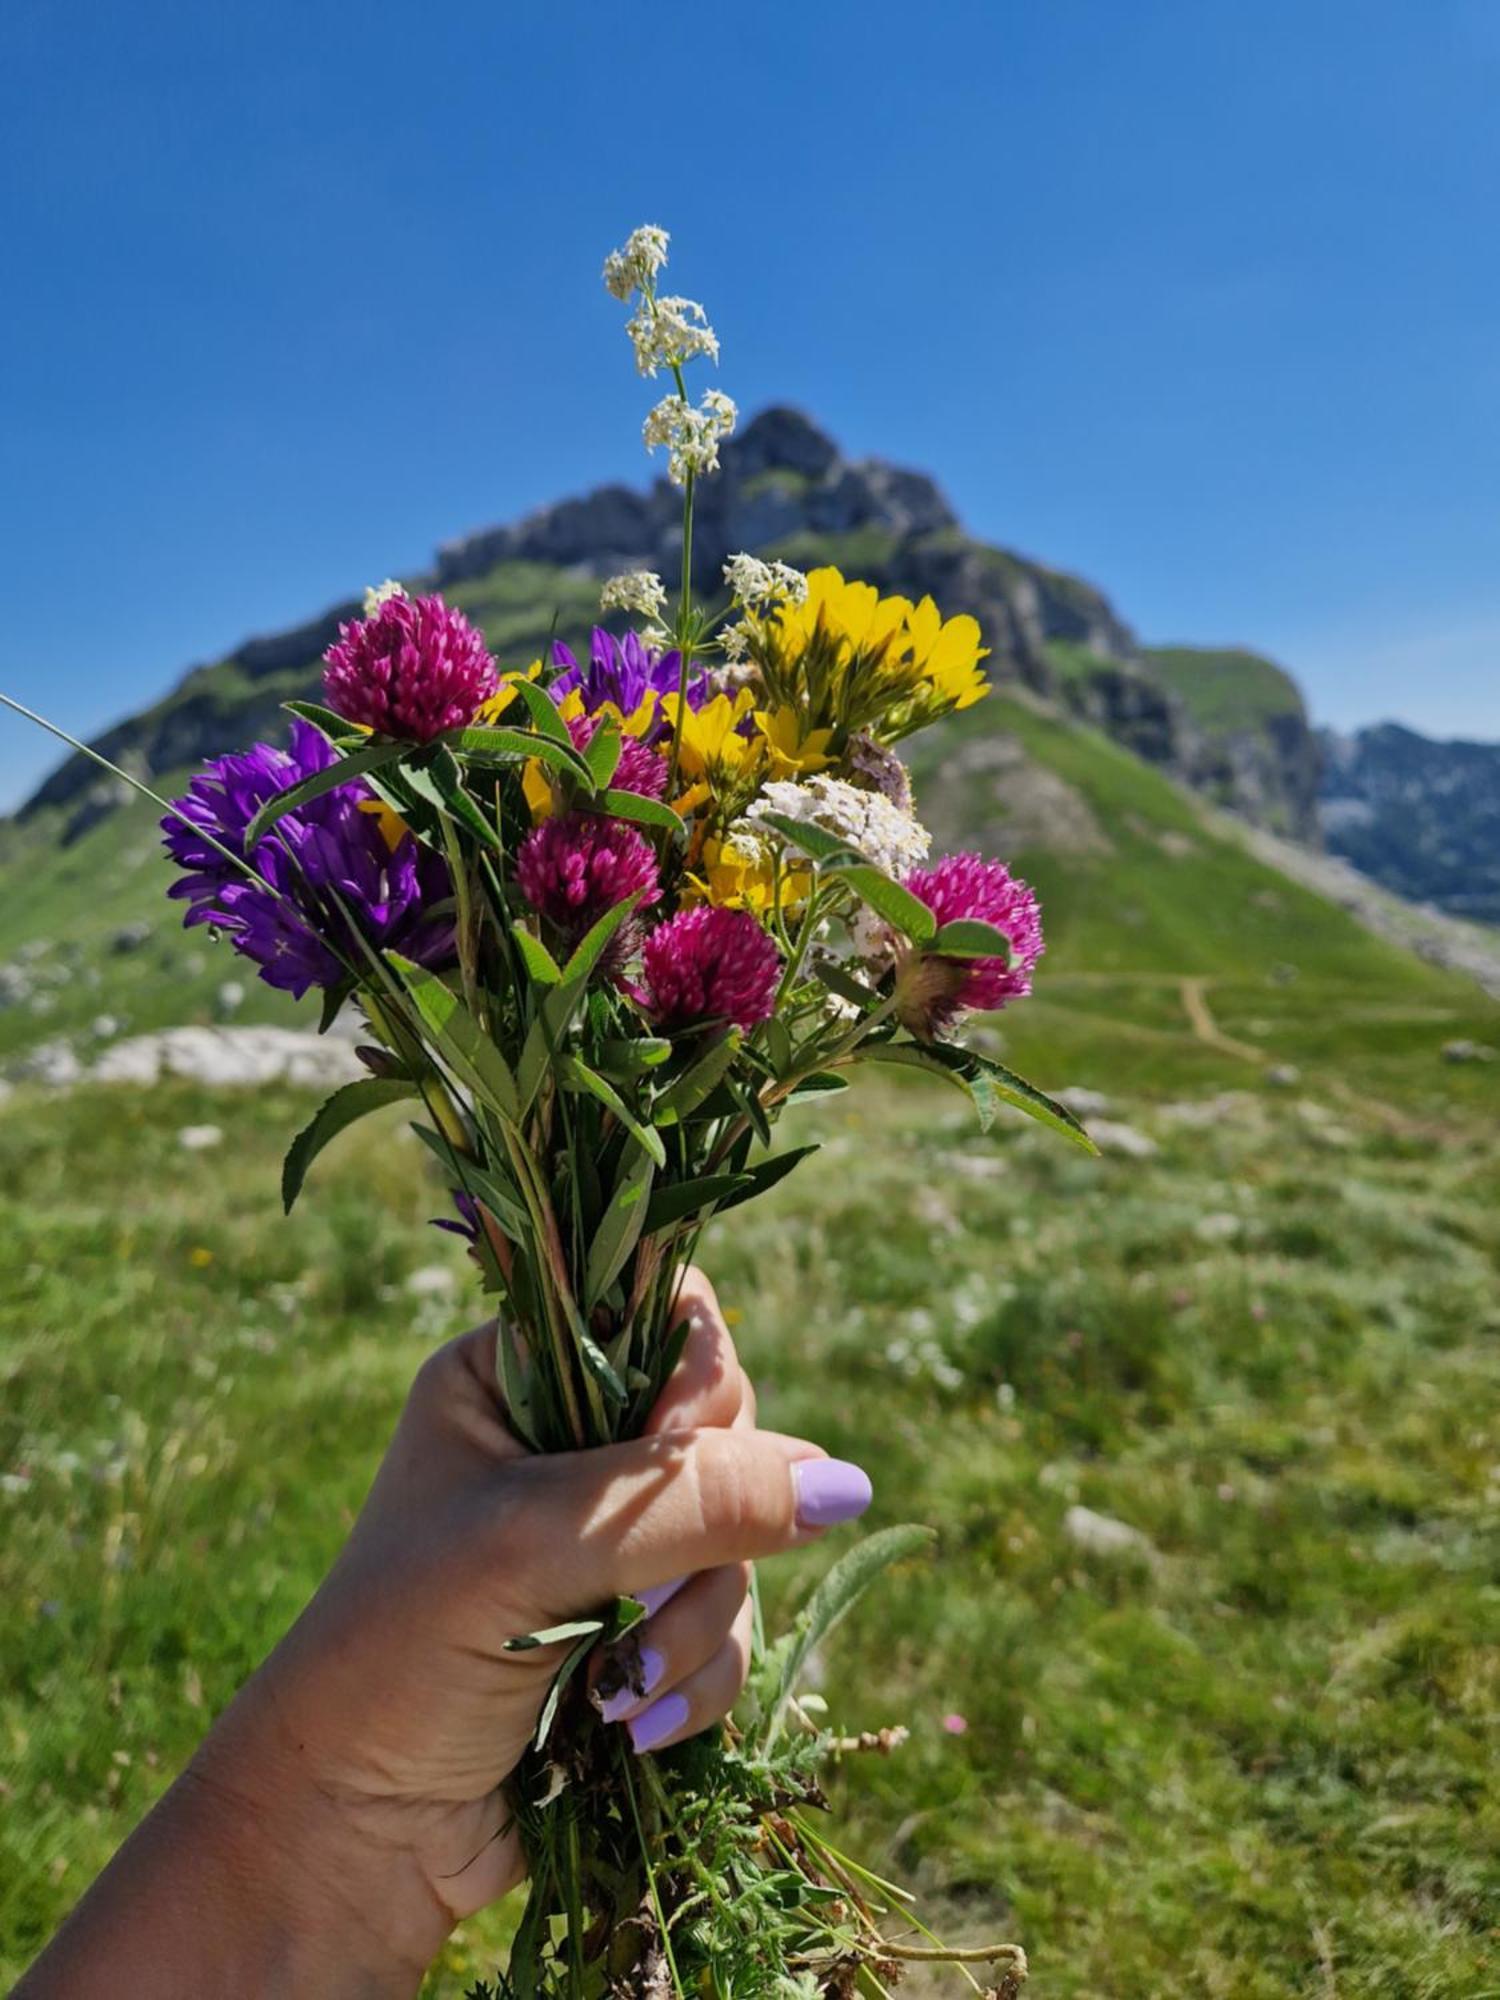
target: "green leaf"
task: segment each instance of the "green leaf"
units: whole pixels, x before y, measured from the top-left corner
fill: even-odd
[[[880,997],[875,991],[851,975],[846,968],[834,962],[826,962],[816,966],[816,975],[823,984],[840,997],[868,1012],[880,1004]]]
[[[663,802],[626,790],[607,788],[599,796],[597,804],[608,816],[664,829],[678,836],[685,834],[685,823],[674,810]]]
[[[519,1125],[522,1114],[515,1078],[497,1046],[473,1019],[460,997],[432,972],[394,953],[387,953],[388,962],[396,970],[430,1039],[458,1078],[496,1113],[513,1125]]]
[[[775,1155],[745,1169],[741,1179],[744,1184],[739,1190],[722,1201],[717,1211],[721,1215],[744,1202],[766,1193],[783,1179],[804,1159],[819,1150],[819,1144],[813,1143]]]
[[[299,1195],[310,1165],[331,1140],[358,1119],[393,1102],[417,1095],[416,1085],[404,1078],[370,1078],[353,1081],[332,1094],[293,1140],[284,1160],[281,1186],[284,1210],[289,1213]]]
[[[835,1094],[850,1088],[850,1079],[841,1073],[830,1071],[813,1073],[800,1081],[789,1097],[788,1102],[795,1102],[802,1098]]]
[[[1008,966],[1015,962],[1015,952],[1010,940],[998,927],[977,919],[957,919],[942,925],[932,939],[928,949],[936,954],[961,958],[999,958]]]
[[[606,912],[587,933],[564,965],[561,978],[548,995],[527,1034],[519,1065],[519,1093],[523,1114],[533,1102],[554,1050],[559,1048],[586,990],[588,979],[617,930],[635,912],[640,892]]]
[[[931,909],[902,885],[869,863],[861,861],[834,864],[839,880],[846,882],[865,903],[919,946],[929,944],[937,932],[937,921]]]
[[[674,1046],[670,1040],[660,1037],[643,1036],[626,1038],[610,1038],[600,1043],[596,1058],[597,1067],[607,1074],[634,1076],[658,1067],[671,1058]]]
[[[531,1235],[530,1218],[519,1190],[492,1168],[486,1168],[468,1156],[460,1155],[443,1135],[421,1124],[413,1124],[411,1129],[430,1149],[442,1165],[449,1185],[460,1189],[478,1201],[491,1213],[506,1235],[516,1242],[529,1242]]]
[[[502,845],[498,831],[463,787],[461,769],[449,750],[440,747],[430,762],[406,765],[401,772],[402,779],[419,798],[468,828],[484,844],[496,849]]]
[[[621,734],[618,725],[607,719],[596,729],[583,750],[584,760],[588,768],[594,792],[602,792],[608,787],[619,765],[622,749]]]
[[[344,717],[327,707],[316,703],[293,700],[282,704],[284,710],[311,724],[331,742],[336,744],[349,743],[358,744],[368,741],[366,733]]]
[[[819,826],[806,823],[778,813],[756,813],[756,824],[773,829],[815,861],[826,861],[847,858],[862,862],[864,858],[844,839]]]
[[[731,1027],[705,1050],[697,1059],[662,1092],[655,1107],[656,1117],[663,1123],[674,1123],[686,1118],[706,1099],[730,1067],[739,1051],[744,1034],[738,1027]]]
[[[570,732],[556,704],[546,690],[533,681],[517,680],[513,685],[530,713],[533,726],[539,734],[566,748],[576,757]]]
[[[1091,1155],[1097,1155],[1098,1149],[1084,1127],[1070,1111],[1023,1078],[995,1060],[976,1051],[968,1051],[1001,1102],[1054,1130]]]
[[[569,739],[559,742],[548,736],[525,731],[492,728],[472,727],[455,732],[444,740],[459,753],[477,762],[509,762],[519,759],[538,758],[587,785],[591,783],[588,767]]]
[[[574,1620],[504,1641],[502,1650],[506,1652],[524,1652],[585,1637],[591,1637],[603,1631],[606,1625],[602,1618]]]
[[[563,1662],[552,1682],[540,1715],[533,1743],[539,1751],[544,1745],[556,1715],[562,1694],[573,1675],[583,1663],[595,1642],[592,1634],[579,1640]]]
[[[629,1153],[616,1188],[589,1249],[584,1286],[586,1309],[590,1310],[616,1277],[633,1251],[644,1227],[656,1166],[651,1156],[637,1148]]]
[[[661,1187],[653,1195],[644,1221],[644,1233],[652,1234],[752,1186],[752,1176],[748,1174],[707,1175],[699,1180]]]
[[[280,817],[362,774],[392,763],[410,752],[411,745],[387,742],[368,745],[351,751],[330,766],[279,792],[261,806],[246,829],[243,839],[243,850],[248,855]]]
[[[517,925],[510,932],[528,974],[536,984],[546,987],[556,986],[562,979],[562,970],[544,944],[531,933]]]
[[[876,1579],[891,1564],[930,1547],[936,1538],[931,1528],[911,1524],[883,1529],[861,1540],[832,1566],[795,1622],[789,1644],[780,1662],[779,1686],[772,1705],[766,1741],[774,1739],[811,1654],[820,1645]]]
[[[639,1120],[612,1085],[576,1056],[566,1056],[557,1065],[559,1079],[565,1086],[590,1093],[616,1117],[660,1169],[666,1166],[665,1146],[659,1133]]]

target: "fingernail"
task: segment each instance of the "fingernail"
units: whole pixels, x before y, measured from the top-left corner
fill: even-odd
[[[604,1722],[613,1723],[621,1720],[639,1707],[661,1681],[666,1667],[664,1656],[653,1648],[642,1645],[638,1650],[635,1673],[601,1704],[599,1712]]]
[[[672,1598],[689,1580],[687,1575],[633,1594],[644,1607],[647,1617],[653,1614]]]
[[[794,1463],[792,1470],[796,1496],[796,1519],[799,1526],[806,1528],[822,1528],[854,1519],[865,1511],[872,1499],[872,1485],[866,1473],[853,1463],[831,1459],[806,1459]]]
[[[626,1725],[633,1747],[637,1753],[649,1752],[682,1728],[689,1718],[690,1708],[686,1697],[673,1691],[663,1696],[640,1714],[629,1720]]]

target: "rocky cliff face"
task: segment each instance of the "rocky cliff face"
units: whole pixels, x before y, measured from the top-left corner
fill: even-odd
[[[806,415],[773,406],[723,447],[721,473],[702,487],[694,534],[694,583],[707,595],[719,588],[723,560],[736,551],[774,552],[806,566],[833,559],[887,590],[933,595],[946,612],[974,614],[992,647],[991,674],[1072,708],[1129,748],[1260,822],[1294,834],[1308,830],[1301,804],[1307,735],[1299,700],[1275,742],[1226,740],[1203,726],[1180,691],[1166,683],[1104,594],[1081,579],[968,537],[933,479],[875,458],[851,460]],[[660,480],[645,491],[612,484],[441,546],[431,572],[408,583],[486,594],[486,580],[504,579],[509,565],[545,566],[555,576],[535,578],[535,617],[516,619],[511,591],[506,656],[544,643],[555,598],[570,588],[575,612],[558,626],[561,637],[581,636],[579,578],[645,566],[671,578],[680,563],[680,495]],[[164,700],[101,736],[97,747],[137,775],[165,774],[278,727],[283,700],[317,694],[320,655],[358,604],[351,599],[288,631],[246,640],[223,661],[192,670]],[[79,756],[55,771],[22,810],[23,820],[60,808],[66,838],[75,837],[115,805],[119,788]],[[1292,805],[1277,785],[1278,756],[1294,774]]]
[[[1383,724],[1349,735],[1321,732],[1323,767],[1321,810],[1328,848],[1398,894],[1471,919],[1500,924],[1500,745],[1432,741],[1396,724]]]

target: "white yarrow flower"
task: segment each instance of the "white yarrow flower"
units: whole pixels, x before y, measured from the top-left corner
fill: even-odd
[[[391,579],[386,579],[377,586],[366,586],[363,597],[363,613],[366,618],[374,617],[385,603],[394,598],[406,596],[403,584]]]
[[[667,593],[660,577],[654,572],[637,571],[619,574],[606,580],[601,589],[600,606],[602,612],[617,610],[653,621],[658,620],[667,603]]]
[[[779,603],[802,604],[806,599],[808,587],[806,575],[782,561],[767,562],[741,552],[729,558],[723,568],[724,578],[736,602],[752,609],[767,607]]]
[[[817,826],[837,835],[885,873],[899,876],[920,864],[930,851],[931,835],[918,821],[881,794],[857,788],[842,780],[819,773],[800,781],[784,780],[769,782],[745,816],[753,823],[763,822],[767,812]]]
[[[652,225],[643,225],[632,232],[623,248],[609,253],[603,267],[603,281],[612,295],[623,302],[628,300],[636,290],[647,288],[666,261],[670,238],[667,231]]]
[[[634,347],[638,373],[652,377],[663,369],[680,366],[702,355],[717,362],[720,345],[701,305],[694,301],[672,295],[654,299],[644,295],[626,325]]]
[[[663,446],[668,452],[668,476],[674,484],[684,485],[689,475],[702,475],[718,469],[718,451],[721,440],[732,432],[738,415],[735,403],[720,391],[709,390],[696,409],[678,394],[666,397],[649,412],[642,429],[644,441],[649,451]]]

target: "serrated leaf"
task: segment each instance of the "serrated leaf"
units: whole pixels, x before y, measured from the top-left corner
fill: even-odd
[[[780,1666],[779,1685],[772,1701],[766,1741],[774,1740],[811,1653],[820,1645],[882,1572],[893,1563],[931,1546],[936,1538],[932,1528],[909,1524],[881,1530],[864,1538],[836,1562],[823,1579],[797,1619]]]
[[[352,750],[324,769],[279,792],[262,804],[247,827],[243,839],[243,850],[248,856],[276,822],[287,813],[364,774],[393,763],[410,752],[411,746],[399,743],[376,743]]]
[[[977,1051],[968,1051],[1001,1101],[1057,1131],[1091,1155],[1097,1155],[1098,1149],[1084,1127],[1072,1113],[1028,1081],[995,1060]]]
[[[510,932],[528,974],[534,982],[545,987],[556,986],[562,979],[562,970],[544,944],[531,933],[519,925]]]
[[[371,1077],[351,1082],[332,1094],[293,1140],[284,1159],[281,1187],[284,1210],[289,1213],[300,1192],[311,1164],[331,1140],[359,1119],[396,1101],[417,1095],[416,1085],[404,1078]]]

